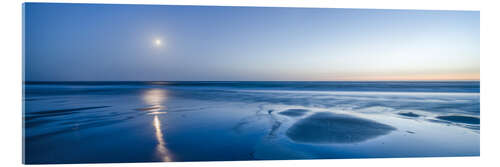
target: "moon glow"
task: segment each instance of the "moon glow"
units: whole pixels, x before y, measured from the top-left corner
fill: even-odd
[[[161,46],[162,42],[160,39],[156,39],[155,41],[154,39],[154,44],[157,46]]]

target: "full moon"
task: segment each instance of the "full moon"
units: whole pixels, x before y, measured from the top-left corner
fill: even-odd
[[[156,46],[160,46],[162,43],[163,42],[159,39],[156,39],[154,42],[154,43]]]

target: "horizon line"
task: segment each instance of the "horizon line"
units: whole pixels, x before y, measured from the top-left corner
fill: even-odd
[[[476,82],[480,82],[479,78],[478,80],[63,80],[57,81],[53,80],[49,81],[22,81],[25,82]]]

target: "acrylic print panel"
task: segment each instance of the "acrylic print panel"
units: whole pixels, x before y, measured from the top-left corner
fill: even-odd
[[[24,164],[157,162],[321,159],[473,156],[479,156],[480,119],[479,78],[479,11],[444,11],[256,7],[87,4],[24,3],[24,79],[23,120]]]

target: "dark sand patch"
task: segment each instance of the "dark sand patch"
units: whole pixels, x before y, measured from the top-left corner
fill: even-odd
[[[271,129],[268,134],[268,137],[275,137],[278,130],[282,124],[282,123],[278,121],[274,121],[274,123],[272,125]]]
[[[403,112],[401,113],[397,113],[400,115],[410,117],[419,117],[421,116],[412,112]]]
[[[290,109],[283,111],[278,114],[294,117],[298,116],[302,116],[306,113],[310,111],[309,110],[303,109]]]
[[[391,126],[379,123],[374,121],[347,115],[336,114],[325,112],[317,113],[301,120],[296,123],[289,128],[286,133],[287,136],[294,141],[298,142],[313,143],[350,143],[361,142],[378,136],[385,135],[396,129]]]
[[[76,108],[66,109],[54,110],[42,111],[26,113],[26,115],[24,118],[25,121],[29,121],[35,119],[49,117],[67,115],[73,114],[76,112],[74,111],[79,111],[86,110],[104,108],[109,107],[111,106],[97,106],[93,107],[88,107]]]
[[[462,116],[454,115],[452,116],[439,116],[436,118],[443,120],[459,123],[474,124],[480,124],[480,119],[475,117],[467,116]]]
[[[137,108],[133,110],[140,111],[148,111],[157,110],[161,108],[162,107],[147,107],[143,108]]]
[[[48,120],[44,119],[46,120],[36,120],[26,121],[24,125],[26,125],[23,127],[27,128],[31,128],[39,126],[45,124],[52,122],[54,121],[52,120]]]
[[[55,114],[69,112],[85,110],[96,109],[109,107],[111,106],[96,106],[94,107],[89,107],[73,108],[68,109],[52,110],[44,111],[32,112],[28,114]]]
[[[32,136],[28,136],[27,135],[26,140],[38,140],[38,139],[50,136],[52,136],[65,133],[73,132],[86,129],[98,127],[105,126],[109,125],[123,122],[134,118],[132,117],[125,117],[127,118],[115,119],[114,119],[103,121],[92,122],[84,124],[81,124],[76,128],[72,126],[61,129],[54,131],[37,135]]]
[[[58,116],[69,115],[75,113],[71,111],[72,112],[63,112],[59,113],[45,114],[40,114],[26,115],[24,118],[25,121],[30,121],[41,118],[46,118]]]
[[[408,129],[406,132],[411,134],[415,134],[416,133],[412,131],[408,131]]]
[[[43,99],[37,98],[25,98],[24,101],[36,101],[41,100]]]

